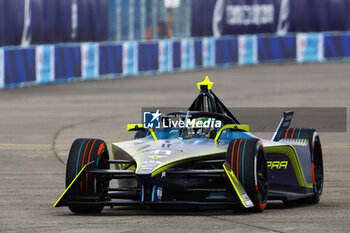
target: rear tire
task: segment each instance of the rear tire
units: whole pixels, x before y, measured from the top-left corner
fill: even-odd
[[[94,161],[94,168],[107,169],[108,165],[105,161],[109,159],[107,147],[104,141],[96,139],[80,139],[75,140],[72,145],[69,154],[67,162],[66,171],[66,189],[84,166],[86,164]],[[100,201],[104,196],[104,190],[108,189],[109,182],[103,180],[99,177],[91,174],[87,174],[83,176],[82,175],[81,179],[76,181],[75,185],[71,187],[70,192],[71,197],[77,198],[82,197],[95,197],[91,200]],[[103,209],[104,205],[91,205],[87,204],[85,205],[70,205],[68,206],[71,211],[75,213],[100,213]]]
[[[228,148],[226,157],[226,161],[231,165],[231,168],[242,185],[246,191],[249,197],[253,203],[254,207],[246,209],[243,207],[245,211],[254,212],[261,212],[264,210],[267,203],[268,186],[267,175],[267,162],[263,146],[260,140],[255,138],[245,138],[241,139],[236,139],[231,141]]]
[[[316,130],[309,128],[290,128],[281,132],[281,137],[277,140],[284,139],[306,139],[309,141],[309,145],[311,156],[311,161],[312,167],[311,167],[313,174],[313,196],[308,198],[304,198],[299,200],[293,201],[284,200],[285,205],[286,204],[300,203],[317,204],[320,200],[322,194],[324,177],[323,165],[323,161],[322,148],[320,138]]]

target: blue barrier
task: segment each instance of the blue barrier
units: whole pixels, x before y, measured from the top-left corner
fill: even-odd
[[[181,45],[180,41],[174,41],[173,44],[172,49],[173,47],[173,68],[176,69],[180,69],[181,67]]]
[[[114,42],[106,43],[61,44],[57,45],[40,45],[27,48],[11,47],[0,48],[0,88],[19,86],[29,83],[36,84],[67,81],[73,78],[80,79],[96,79],[101,75],[123,76],[147,73],[164,73],[178,70],[183,71],[215,66],[257,64],[267,62],[320,62],[332,59],[350,59],[350,33],[301,33],[294,35],[277,36],[273,35],[245,35],[234,37],[213,38],[213,37],[183,39],[179,40],[162,40],[150,42],[140,42],[134,41],[119,43]]]
[[[99,46],[99,74],[101,75],[114,74],[120,74],[123,72],[122,67],[123,48],[122,45],[112,44],[105,44]]]
[[[237,63],[238,61],[238,43],[237,38],[230,38],[228,39],[220,39],[216,40],[215,47],[215,61],[217,65],[230,64]]]
[[[140,43],[138,47],[138,71],[141,72],[153,71],[157,71],[159,66],[159,59],[158,61],[159,56],[158,47],[158,43]]]
[[[56,47],[55,48],[55,80],[66,79],[77,77],[81,78],[81,50],[80,46],[74,45],[76,46],[65,46],[61,45]]]
[[[266,61],[276,61],[291,60],[291,61],[296,59],[296,40],[295,36],[286,36],[280,37],[276,36],[272,36],[270,37],[259,37],[258,40],[258,60],[263,62]]]
[[[194,42],[194,58],[195,62],[194,63],[195,67],[202,67],[203,65],[203,51],[202,47],[203,47],[202,43],[202,39],[196,39]]]
[[[4,86],[11,86],[17,84],[21,84],[27,82],[32,82],[36,80],[35,59],[35,48],[31,48],[27,49],[12,49],[6,50],[5,48],[4,55]]]
[[[339,59],[347,57],[349,58],[350,56],[350,36],[349,34],[347,35],[325,35],[324,40],[325,58],[330,58]]]

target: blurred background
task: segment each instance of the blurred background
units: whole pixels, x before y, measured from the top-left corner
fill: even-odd
[[[171,38],[213,36],[265,33],[276,33],[281,35],[296,32],[345,31],[350,29],[350,0],[220,0],[68,0],[0,0],[0,46],[16,45],[27,46],[31,44],[40,44],[70,42],[144,40]]]
[[[37,84],[89,78],[97,79],[100,75],[120,76],[170,72],[177,70],[191,70],[206,67],[253,64],[265,62],[315,62],[330,59],[349,59],[350,55],[350,0],[195,0],[0,0],[0,88],[19,86],[27,84]]]

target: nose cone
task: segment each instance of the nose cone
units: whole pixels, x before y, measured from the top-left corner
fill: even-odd
[[[187,157],[185,153],[179,150],[159,149],[156,149],[152,150],[148,150],[143,153],[143,158],[139,161],[137,171],[136,169],[136,174],[141,175],[151,174],[161,167],[165,166],[175,160],[179,160],[183,159]]]

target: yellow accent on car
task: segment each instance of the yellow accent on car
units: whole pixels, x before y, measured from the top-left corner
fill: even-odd
[[[287,169],[288,163],[288,161],[267,161],[267,167],[271,169],[283,169],[281,168]]]
[[[156,143],[157,139],[156,135],[155,134],[153,129],[150,128],[148,129],[154,139],[154,143]]]
[[[249,208],[254,206],[254,205],[247,194],[244,188],[236,177],[233,171],[231,170],[229,165],[228,165],[226,161],[223,165],[225,172],[229,178],[230,181],[236,192],[242,204],[245,208]]]
[[[197,83],[197,87],[200,91],[201,90],[201,86],[207,86],[207,88],[209,91],[212,87],[214,83],[210,81],[209,77],[207,75],[203,82],[199,82]]]
[[[249,125],[242,125],[232,124],[228,124],[224,126],[220,129],[215,138],[214,141],[217,142],[223,131],[227,129],[235,129],[244,131],[249,132]]]
[[[56,202],[53,207],[56,207],[61,200],[68,191],[78,178],[84,170],[86,168],[87,164],[84,165],[84,166],[73,180],[63,193],[60,197]]]
[[[127,131],[133,130],[136,129],[142,129],[143,127],[143,125],[141,124],[128,124],[127,127]]]

